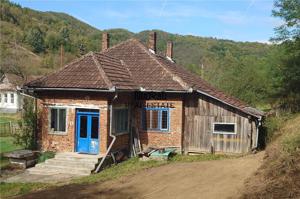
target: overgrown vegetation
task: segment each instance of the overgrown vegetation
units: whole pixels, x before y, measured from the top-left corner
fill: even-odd
[[[34,139],[35,139],[35,132],[37,121],[36,114],[34,106],[34,100],[30,98],[24,98],[23,112],[22,119],[19,123],[20,129],[14,136],[16,141],[16,144],[24,146],[27,149],[35,149],[35,145],[36,143]]]
[[[293,118],[285,122],[280,129],[276,131],[277,139],[268,146],[266,150],[266,157],[261,167],[257,171],[256,175],[247,180],[246,187],[246,191],[243,198],[300,198],[300,126],[300,116],[299,114]]]
[[[50,151],[44,151],[46,152],[42,152],[39,156],[38,159],[38,163],[40,163],[44,162],[48,159],[54,158],[55,154],[54,152]]]

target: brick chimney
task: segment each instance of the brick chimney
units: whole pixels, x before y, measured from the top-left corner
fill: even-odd
[[[157,35],[156,32],[150,32],[149,37],[148,46],[149,50],[153,53],[156,53],[156,39]]]
[[[102,35],[102,51],[103,51],[109,48],[109,34],[105,32],[103,32]]]
[[[172,41],[168,41],[167,44],[166,57],[170,59],[173,59],[173,42]]]

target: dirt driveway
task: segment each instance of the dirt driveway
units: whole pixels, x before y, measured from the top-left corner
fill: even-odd
[[[137,174],[110,181],[88,185],[70,185],[53,189],[38,192],[21,197],[24,198],[44,199],[53,198],[79,198],[120,199],[139,198],[180,199],[182,198],[187,199],[193,198],[198,199],[211,199],[216,198],[220,199],[227,198],[237,198],[242,190],[245,179],[254,173],[261,164],[263,157],[263,152],[253,155],[249,155],[241,158],[189,163],[181,163],[171,164],[142,171]]]

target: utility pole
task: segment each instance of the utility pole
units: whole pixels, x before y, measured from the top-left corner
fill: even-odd
[[[60,62],[61,66],[62,68],[64,63],[64,62],[63,58],[64,60],[64,49],[62,44],[61,43],[60,54],[60,60],[61,64]]]

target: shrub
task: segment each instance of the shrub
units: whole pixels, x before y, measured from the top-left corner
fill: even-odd
[[[38,163],[44,162],[48,159],[54,158],[55,154],[55,153],[51,151],[47,151],[42,153],[41,153],[39,157],[38,158]]]
[[[34,138],[34,137],[36,126],[37,119],[34,107],[34,100],[29,98],[24,98],[23,113],[21,121],[19,122],[20,128],[21,130],[14,135],[16,144],[24,146],[27,149],[34,149],[36,148],[36,144]]]
[[[266,141],[269,143],[275,139],[279,134],[280,133],[280,129],[284,123],[286,121],[292,117],[288,114],[283,114],[285,115],[277,116],[271,116],[266,119],[264,125],[266,132]]]

